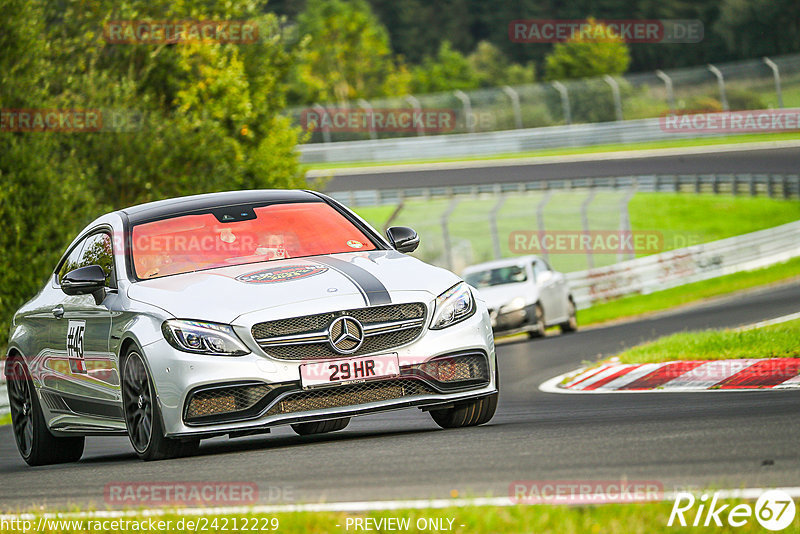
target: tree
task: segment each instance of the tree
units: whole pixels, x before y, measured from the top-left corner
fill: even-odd
[[[478,86],[480,81],[478,73],[471,62],[463,55],[452,47],[448,41],[443,41],[435,57],[427,56],[420,65],[412,70],[413,76],[411,87],[414,93],[427,93],[445,91],[474,89]]]
[[[404,67],[396,65],[389,42],[388,33],[364,0],[310,0],[297,20],[297,32],[306,40],[305,47],[300,55],[294,73],[292,100],[300,103],[327,102],[341,102],[354,99],[400,94],[406,93],[409,76]]]
[[[604,26],[593,19],[589,19],[588,23],[589,27],[588,36],[578,32],[566,42],[556,44],[552,52],[546,59],[546,79],[551,80],[559,80],[594,77],[609,74],[623,74],[627,69],[630,62],[630,54],[627,46],[621,36],[614,35]]]

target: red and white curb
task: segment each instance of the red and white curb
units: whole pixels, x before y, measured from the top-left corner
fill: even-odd
[[[714,391],[777,389],[791,389],[800,388],[800,358],[776,358],[772,359],[751,359],[676,361],[662,363],[632,364],[609,363],[590,368],[584,368],[552,378],[541,385],[540,390],[553,393],[609,393]]]

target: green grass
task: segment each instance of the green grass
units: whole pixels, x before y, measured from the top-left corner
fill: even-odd
[[[632,228],[636,231],[658,231],[664,236],[664,251],[711,241],[775,226],[800,219],[800,202],[757,197],[738,197],[729,195],[650,193],[641,193],[633,196],[629,204]],[[495,259],[488,217],[497,200],[493,195],[483,197],[461,197],[450,218],[448,227],[453,248],[454,270],[459,271],[469,264]],[[444,264],[441,217],[450,206],[448,199],[408,200],[393,224],[414,227],[421,236],[421,245],[415,255],[425,261]],[[509,235],[515,231],[539,231],[536,214],[537,206],[544,196],[540,191],[508,195],[498,215],[498,231],[501,256],[508,257],[515,253],[509,249]],[[544,225],[547,230],[582,230],[580,207],[589,192],[558,191],[551,196],[544,210]],[[614,230],[619,228],[619,205],[626,192],[597,192],[589,206],[588,215],[591,230]],[[587,269],[589,265],[585,254],[550,254],[550,261],[555,269],[566,272]],[[395,205],[357,207],[356,212],[380,230],[394,211]],[[593,257],[595,267],[610,265],[618,261],[616,254],[598,254]]]
[[[387,162],[347,162],[331,163],[327,162],[315,163],[307,163],[302,165],[303,171],[367,167],[385,165],[402,165],[428,163],[442,163],[468,161],[499,160],[553,156],[591,154],[606,152],[612,152],[666,148],[680,148],[696,146],[711,146],[740,143],[795,140],[800,138],[794,131],[787,133],[761,134],[745,134],[712,138],[682,139],[633,143],[606,144],[587,147],[569,147],[554,149],[546,149],[516,153],[463,157],[410,160]]]
[[[730,237],[780,225],[800,219],[800,202],[757,197],[699,194],[640,193],[633,196],[629,204],[629,212],[632,230],[656,230],[664,235],[665,250],[669,250]]]
[[[697,282],[645,295],[635,295],[604,303],[597,304],[587,309],[578,311],[579,325],[588,325],[637,316],[642,314],[666,310],[708,298],[728,294],[747,289],[800,277],[800,258],[795,258],[790,261],[761,269],[731,274],[704,281]]]
[[[257,518],[260,527],[265,517],[278,519],[277,533],[310,533],[357,532],[352,523],[347,530],[347,518],[397,518],[408,519],[410,528],[402,532],[441,532],[445,530],[425,530],[417,528],[417,520],[444,519],[444,526],[449,518],[453,520],[452,532],[457,534],[510,533],[534,532],[538,534],[594,534],[617,533],[635,534],[680,533],[698,532],[705,527],[667,526],[673,505],[672,501],[636,504],[615,504],[571,507],[546,505],[499,507],[476,506],[440,509],[403,510],[359,514],[351,513],[281,513],[268,516],[256,515],[185,516],[169,515],[153,517],[153,521],[171,521],[169,530],[175,532],[229,532],[234,530],[234,518],[240,529],[246,517],[253,526],[253,518]],[[754,517],[750,517],[743,527],[710,527],[714,532],[739,533],[764,532]],[[110,529],[97,529],[87,518],[80,527],[61,525],[55,528],[45,526],[38,532],[84,532]],[[719,504],[730,504],[720,517],[725,525],[728,511],[736,505],[747,501],[723,500]],[[785,531],[790,532],[800,528],[800,514],[796,514],[794,521]],[[696,504],[685,516],[690,526],[698,509]],[[0,532],[21,532],[4,523],[0,528]],[[145,520],[145,516],[131,516],[123,519],[130,521]],[[117,532],[140,532],[130,528],[117,528]],[[38,525],[38,515],[32,522],[30,532]],[[187,528],[187,521],[194,521],[194,528]],[[183,528],[176,528],[179,520],[183,520]],[[754,502],[748,502],[750,508],[754,507]],[[380,532],[391,531],[384,528]]]
[[[743,331],[729,330],[710,330],[683,332],[663,337],[624,351],[616,356],[621,363],[655,363],[676,360],[716,360],[750,358],[800,358],[800,319]]]
[[[10,413],[5,415],[0,416],[0,426],[11,424],[11,417]]]

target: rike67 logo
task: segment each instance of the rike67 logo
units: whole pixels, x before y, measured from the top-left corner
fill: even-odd
[[[754,506],[748,503],[732,505],[719,503],[719,495],[715,492],[710,498],[707,493],[697,498],[692,493],[682,492],[677,494],[666,526],[701,526],[705,527],[714,526],[721,527],[725,524],[734,527],[742,527],[754,518],[763,528],[773,531],[780,531],[791,525],[795,517],[796,507],[792,497],[784,491],[776,489],[766,491],[760,495]]]

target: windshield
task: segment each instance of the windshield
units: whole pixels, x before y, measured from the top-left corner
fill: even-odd
[[[465,276],[465,280],[471,285],[477,288],[507,284],[524,282],[528,279],[524,268],[520,266],[509,266],[470,273]]]
[[[328,204],[314,202],[277,204],[254,208],[255,218],[223,223],[212,213],[184,215],[134,226],[132,233],[132,257],[136,276],[141,279],[151,279],[171,275],[226,266],[308,256],[372,250],[377,248],[358,228]]]

